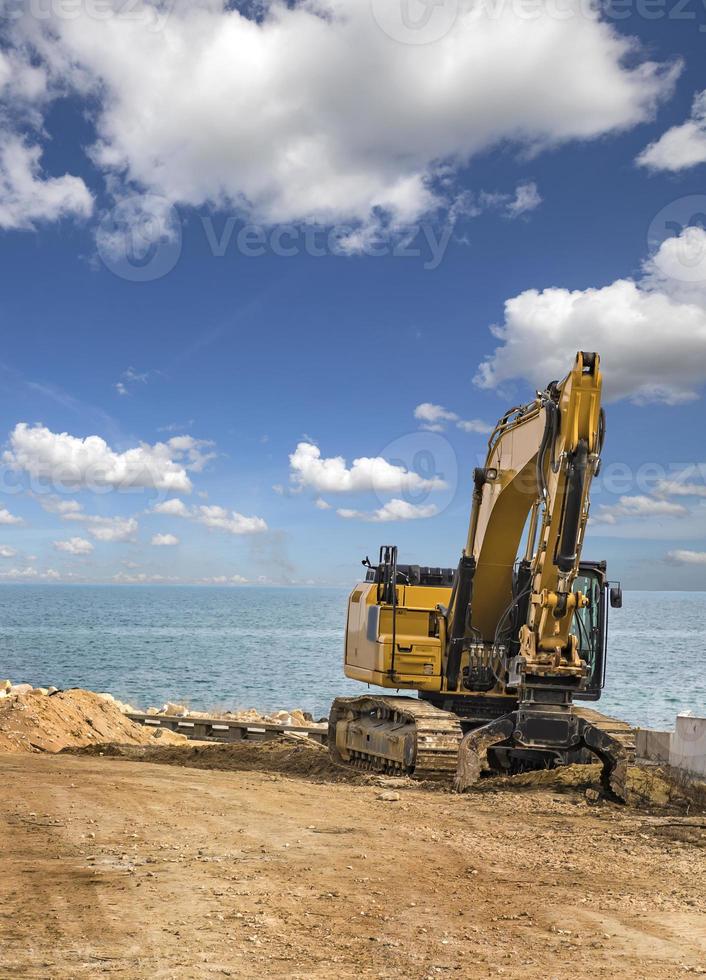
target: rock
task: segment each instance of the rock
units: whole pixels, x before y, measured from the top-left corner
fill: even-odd
[[[401,798],[399,793],[394,791],[387,790],[382,792],[377,795],[377,799],[387,802],[395,802],[400,800]]]
[[[146,713],[147,715],[152,716],[157,715],[159,712],[157,708],[152,706],[147,709]]]
[[[47,688],[37,687],[38,688],[33,688],[32,693],[35,693],[44,695],[48,695],[49,692]]]
[[[588,803],[596,803],[600,801],[601,795],[599,791],[594,788],[588,788],[585,792],[585,797]]]
[[[188,714],[188,708],[184,705],[170,702],[166,702],[163,706],[159,713],[169,716],[178,717],[186,717]]]
[[[59,689],[53,686],[49,686],[47,689],[47,694],[50,695],[56,693],[57,693],[58,690]]]
[[[3,680],[0,680],[0,692],[4,692],[7,693],[11,689],[12,685],[11,681],[7,679]]]
[[[21,695],[29,693],[33,690],[32,684],[22,683],[20,684],[12,685],[10,693],[13,695]]]
[[[172,743],[176,741],[188,741],[188,736],[180,732],[175,732],[165,729],[157,728],[152,734],[153,738],[156,739],[168,740]]]

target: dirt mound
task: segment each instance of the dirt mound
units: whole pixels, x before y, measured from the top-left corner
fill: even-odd
[[[663,807],[702,812],[706,803],[706,798],[703,787],[696,782],[679,779],[675,773],[664,767],[634,765],[628,768],[627,786],[629,803],[636,807]],[[493,792],[503,789],[519,792],[543,788],[558,793],[596,793],[602,796],[600,781],[601,765],[572,765],[553,769],[533,771],[511,776],[496,776],[481,781],[477,790]]]
[[[284,738],[280,740],[258,743],[248,742],[230,743],[166,745],[91,745],[79,750],[79,754],[99,754],[133,760],[210,770],[243,771],[261,771],[304,776],[311,779],[329,782],[368,782],[374,777],[345,770],[333,764],[325,747],[309,740]]]
[[[35,752],[40,751],[57,752],[65,748],[116,742],[136,745],[153,744],[156,737],[169,744],[179,744],[186,740],[183,736],[166,731],[148,729],[132,722],[124,715],[116,704],[92,692],[76,689],[50,694],[32,690],[0,699],[0,752]]]

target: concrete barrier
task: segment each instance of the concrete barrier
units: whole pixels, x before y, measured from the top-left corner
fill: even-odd
[[[706,717],[699,717],[688,714],[679,714],[676,720],[676,730],[671,734],[669,760],[670,765],[685,771],[693,775],[706,777]]]
[[[636,733],[636,760],[667,764],[696,777],[706,777],[706,718],[686,713],[677,715],[674,731],[660,731],[644,729],[638,729]]]
[[[668,764],[670,760],[670,747],[672,732],[643,729],[636,729],[636,758],[640,760]]]

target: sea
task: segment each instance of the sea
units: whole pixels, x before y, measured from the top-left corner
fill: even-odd
[[[0,585],[0,677],[37,686],[76,687],[108,692],[138,708],[160,707],[168,700],[199,710],[232,710],[253,707],[261,711],[301,708],[317,718],[325,717],[334,696],[361,694],[366,688],[343,676],[343,637],[348,590],[335,588],[8,585]],[[625,592],[622,610],[610,610],[608,667],[604,694],[596,708],[641,727],[673,728],[677,712],[706,715],[706,592]]]

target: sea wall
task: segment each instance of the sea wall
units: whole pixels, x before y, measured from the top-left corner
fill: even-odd
[[[668,764],[674,768],[696,777],[706,777],[706,717],[696,716],[689,714],[681,714],[676,717],[675,729],[671,731],[660,731],[644,729],[638,729],[636,736],[636,755],[639,760]]]

